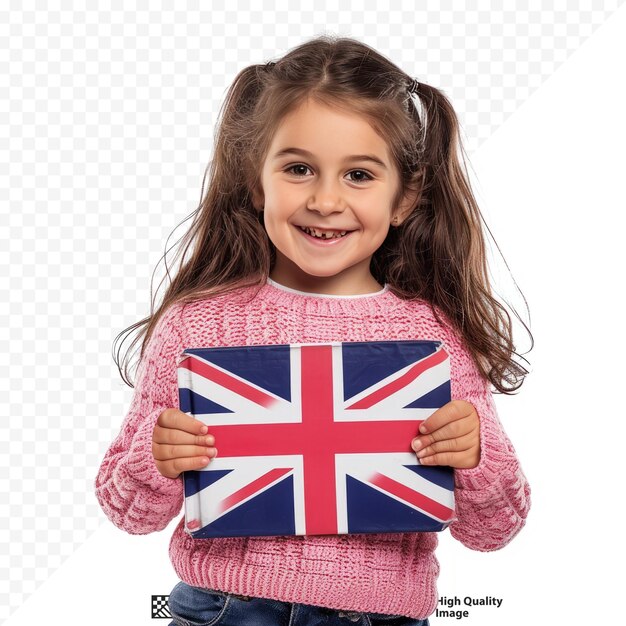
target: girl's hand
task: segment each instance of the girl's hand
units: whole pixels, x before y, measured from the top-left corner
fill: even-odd
[[[214,446],[214,437],[208,433],[208,427],[200,421],[177,409],[170,408],[163,411],[158,418],[153,431],[152,446],[152,452],[158,472],[165,477],[172,478],[177,478],[181,472],[200,469],[208,464],[211,458],[217,457],[217,450]]]
[[[435,412],[419,426],[420,435],[412,441],[412,447],[416,452],[420,463],[426,465],[444,465],[459,469],[475,468],[478,464],[480,459],[479,419],[475,408],[471,403],[461,400],[454,400],[446,404]]]

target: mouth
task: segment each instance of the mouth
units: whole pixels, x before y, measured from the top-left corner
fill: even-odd
[[[354,231],[347,230],[327,229],[312,228],[304,226],[297,226],[297,228],[310,237],[320,241],[329,240],[338,240],[344,238]]]

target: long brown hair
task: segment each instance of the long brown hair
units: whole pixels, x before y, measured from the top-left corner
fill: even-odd
[[[439,322],[438,309],[462,336],[480,371],[501,394],[517,391],[528,371],[515,361],[511,316],[493,295],[489,281],[481,215],[469,183],[457,117],[445,94],[421,81],[415,93],[413,79],[372,48],[354,39],[323,35],[298,46],[276,62],[246,67],[237,75],[225,98],[216,132],[214,156],[209,165],[209,186],[178,249],[179,269],[172,278],[165,262],[170,283],[159,307],[147,317],[123,331],[114,341],[138,328],[145,327],[132,343],[131,349],[144,333],[140,357],[161,314],[175,302],[189,302],[247,286],[264,286],[275,260],[275,249],[263,226],[263,213],[253,200],[255,190],[259,190],[262,164],[281,119],[309,98],[363,116],[387,142],[401,179],[396,205],[408,189],[419,192],[412,213],[396,228],[392,228],[371,261],[371,273],[401,299],[422,299],[429,302]],[[123,374],[114,353],[121,376],[126,383],[128,349]]]

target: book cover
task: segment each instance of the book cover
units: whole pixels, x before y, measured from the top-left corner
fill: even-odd
[[[422,421],[450,400],[449,356],[439,341],[396,341],[269,345],[186,349],[179,360],[177,371],[181,409],[207,424],[219,454],[203,470],[184,472],[185,528],[195,538],[237,536],[302,535],[443,530],[454,518],[454,471],[448,467],[421,466],[410,445]]]

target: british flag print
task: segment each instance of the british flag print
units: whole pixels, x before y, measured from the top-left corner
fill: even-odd
[[[184,472],[185,529],[194,538],[239,536],[314,535],[351,533],[441,531],[454,519],[454,478],[452,468],[420,465],[411,445],[421,422],[450,400],[450,359],[441,342],[428,340],[399,340],[395,341],[268,345],[187,349],[181,355],[177,369],[180,409],[206,423],[219,453],[203,470]]]

